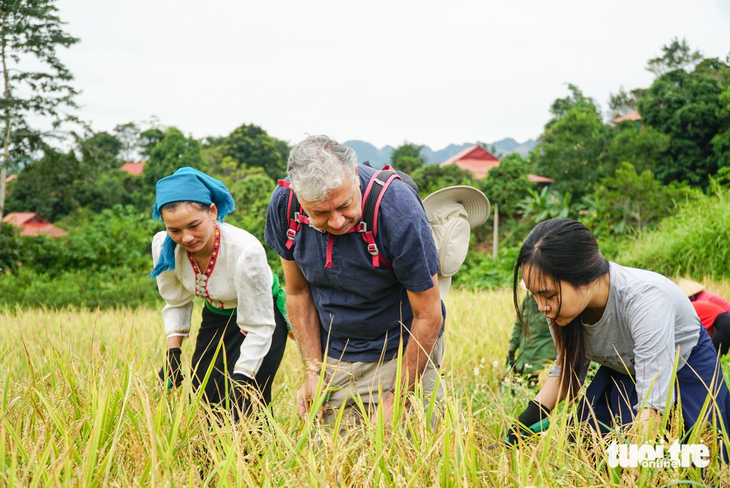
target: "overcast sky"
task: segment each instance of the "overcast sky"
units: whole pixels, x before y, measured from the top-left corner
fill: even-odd
[[[58,0],[59,16],[67,22],[66,31],[82,41],[61,54],[80,90],[81,117],[91,122],[94,131],[112,130],[116,124],[158,117],[162,125],[173,125],[194,136],[225,135],[243,123],[255,123],[277,138],[296,143],[308,133],[326,133],[340,140],[361,139],[380,146],[410,141],[440,149],[450,143],[493,142],[509,136],[522,141],[538,137],[549,117],[548,108],[555,99],[567,95],[565,83],[574,83],[605,108],[608,96],[622,85],[627,89],[650,86],[653,75],[644,69],[647,60],[660,54],[660,48],[677,35],[708,56],[725,58],[730,50],[730,0],[495,1],[397,1],[337,2],[211,0],[206,2],[182,0]]]

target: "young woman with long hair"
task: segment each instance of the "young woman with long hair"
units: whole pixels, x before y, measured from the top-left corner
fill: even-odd
[[[585,377],[590,360],[601,365],[578,407],[579,419],[605,435],[617,424],[625,425],[637,420],[644,425],[663,412],[668,401],[675,404],[680,397],[685,428],[689,429],[699,421],[708,422],[727,429],[730,410],[730,397],[714,347],[691,304],[680,288],[664,276],[649,271],[621,266],[604,258],[592,233],[582,223],[569,219],[553,219],[538,224],[523,243],[514,272],[514,302],[519,316],[518,283],[522,278],[549,322],[556,346],[557,359],[543,388],[517,420],[527,427],[543,419],[562,399],[574,397]],[[709,396],[710,404],[705,417],[700,419],[702,408]],[[509,440],[515,441],[518,428],[513,426]],[[675,377],[674,361],[678,362]]]

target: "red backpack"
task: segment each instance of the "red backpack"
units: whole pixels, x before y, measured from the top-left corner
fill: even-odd
[[[391,166],[386,165],[383,169],[376,172],[371,179],[362,198],[362,208],[361,221],[348,232],[360,232],[372,257],[372,265],[379,268],[381,264],[389,269],[393,269],[390,263],[386,261],[380,253],[375,241],[377,234],[378,213],[383,195],[394,179],[402,179]],[[293,248],[296,235],[302,223],[318,230],[310,222],[309,218],[305,215],[295,193],[291,190],[289,181],[279,180],[278,185],[289,189],[289,195],[287,207],[288,224],[286,248],[290,250]],[[332,234],[328,234],[326,269],[332,267],[332,251],[333,239]]]

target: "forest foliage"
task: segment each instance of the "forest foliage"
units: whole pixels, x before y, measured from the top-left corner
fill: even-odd
[[[549,108],[551,116],[534,151],[525,157],[510,153],[481,180],[455,165],[426,164],[420,146],[406,141],[392,153],[391,165],[410,174],[419,187],[421,198],[445,186],[471,185],[482,190],[499,209],[498,256],[492,257],[493,218],[472,232],[472,248],[461,271],[454,277],[454,286],[489,288],[508,284],[518,246],[536,222],[562,216],[581,220],[595,233],[607,258],[669,274],[730,276],[721,258],[730,252],[719,215],[727,215],[724,194],[730,168],[730,67],[727,59],[707,58],[690,49],[685,41],[674,40],[646,65],[656,77],[651,86],[611,94],[605,114],[597,101],[569,83],[566,96],[555,100]],[[155,283],[146,277],[151,269],[150,244],[153,233],[164,228],[151,218],[155,181],[187,165],[221,179],[230,189],[238,207],[226,220],[249,231],[262,241],[267,204],[277,180],[285,175],[290,142],[277,139],[255,124],[244,124],[223,136],[195,139],[178,128],[163,126],[154,121],[121,123],[113,131],[76,134],[71,148],[64,151],[42,142],[32,156],[16,160],[9,167],[18,178],[8,183],[5,212],[35,212],[69,231],[65,238],[19,237],[16,229],[4,224],[0,228],[0,268],[0,295],[5,303],[86,306],[153,303],[157,299]],[[120,169],[127,161],[145,161],[144,172],[136,176]],[[637,110],[642,120],[613,124],[607,119]],[[278,255],[266,248],[272,269],[282,271]],[[551,185],[532,183],[530,173],[554,179]]]

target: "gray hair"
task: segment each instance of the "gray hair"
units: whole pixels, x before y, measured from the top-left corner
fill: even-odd
[[[345,174],[354,183],[358,183],[356,173],[357,157],[353,149],[343,145],[326,135],[314,135],[306,138],[293,147],[289,155],[287,166],[287,172],[290,179],[292,188],[300,199],[311,202],[321,202],[325,200],[330,192],[343,184]]]

